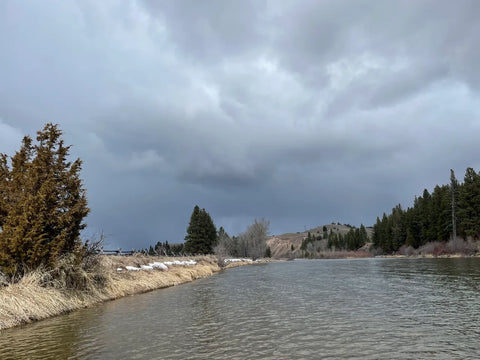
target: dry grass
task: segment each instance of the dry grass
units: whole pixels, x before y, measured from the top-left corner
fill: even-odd
[[[371,253],[367,251],[362,250],[352,251],[344,250],[340,250],[338,251],[323,251],[318,254],[315,258],[326,259],[346,259],[365,258],[372,257]]]
[[[480,248],[480,242],[470,240],[456,239],[455,241],[451,240],[447,242],[430,242],[416,249],[409,246],[403,246],[398,250],[398,255],[403,256],[426,257],[456,257],[473,256],[478,255]]]
[[[223,267],[223,269],[228,269],[246,265],[261,264],[269,263],[273,262],[277,262],[281,260],[279,260],[268,258],[261,258],[263,259],[258,259],[254,262],[248,261],[244,261],[230,262]]]
[[[173,260],[165,257],[137,256],[128,257],[116,256],[100,256],[98,263],[94,265],[95,272],[88,272],[76,269],[81,273],[73,275],[60,266],[53,277],[51,272],[39,270],[28,273],[19,282],[0,287],[0,330],[61,314],[104,301],[111,300],[125,296],[181,284],[211,275],[220,270],[215,257],[211,256],[196,257],[197,265],[193,266],[178,266],[170,267],[168,271],[157,270],[128,272],[124,271],[119,272],[115,269],[128,265],[135,266],[145,265],[151,262]],[[82,285],[82,290],[70,285],[72,276],[79,277]]]
[[[42,285],[44,275],[39,271],[35,271],[30,273],[22,278],[19,282],[5,287],[0,290],[0,329],[11,327],[24,323],[49,317],[76,309],[84,306],[82,300],[74,295],[53,287],[46,287]]]

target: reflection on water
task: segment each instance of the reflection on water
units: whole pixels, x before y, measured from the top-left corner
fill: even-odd
[[[193,283],[118,300],[55,318],[0,333],[0,359],[303,359],[307,358],[410,359],[478,359],[480,354],[477,344],[480,333],[480,259],[360,259],[342,260],[298,261],[237,268]]]

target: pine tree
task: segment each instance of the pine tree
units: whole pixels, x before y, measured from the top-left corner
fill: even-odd
[[[187,231],[187,235],[185,238],[185,252],[193,254],[208,254],[213,253],[213,249],[217,244],[217,230],[209,214],[205,209],[201,209],[196,205],[192,213]]]
[[[406,237],[406,229],[404,225],[404,212],[400,204],[392,209],[392,213],[389,217],[389,225],[391,228],[391,250],[396,251],[405,243]]]
[[[434,189],[432,196],[432,225],[433,227],[432,231],[434,239],[438,241],[447,241],[451,237],[452,225],[452,215],[451,192],[449,186],[444,185],[440,186],[437,185]]]
[[[65,146],[61,137],[62,133],[57,125],[47,124],[42,131],[38,131],[35,145],[30,137],[26,136],[19,151],[11,159],[11,169],[9,168],[6,155],[1,155],[0,166],[0,267],[8,274],[25,269],[35,268],[42,264],[50,267],[54,266],[57,258],[61,255],[71,252],[81,247],[80,232],[85,226],[82,221],[89,211],[85,194],[79,174],[81,169],[81,161],[78,159],[71,163],[67,160],[70,146]]]
[[[170,246],[167,240],[164,245],[165,252],[165,256],[166,254],[167,256],[171,254],[171,251]]]
[[[152,256],[155,255],[155,251],[153,247],[151,246],[153,245],[150,245],[148,251],[148,255]]]
[[[376,222],[373,226],[372,242],[374,248],[380,248],[382,247],[381,230],[381,222],[378,216],[377,215]]]
[[[272,257],[271,248],[268,246],[267,245],[264,256],[266,258],[270,258]]]
[[[368,241],[369,239],[368,234],[364,225],[362,224],[361,224],[359,232],[360,232],[360,239],[359,248],[364,246]]]
[[[8,157],[4,154],[0,154],[0,231],[3,226],[5,219],[7,215],[7,208],[9,201],[9,193],[10,193],[8,188],[11,181],[11,176],[10,171],[8,165]]]
[[[459,208],[460,228],[462,237],[465,237],[480,238],[480,176],[471,168],[467,168],[464,179],[464,183],[460,191]]]

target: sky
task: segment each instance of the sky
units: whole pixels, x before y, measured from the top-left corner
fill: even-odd
[[[223,226],[231,236],[241,232],[256,219],[264,218],[270,221],[270,234],[296,232],[333,222],[370,225],[400,202],[406,209],[426,187],[431,192],[436,184],[448,184],[451,168],[461,180],[468,166],[480,171],[480,40],[480,1],[420,0],[387,1],[369,0],[310,1],[146,0],[118,1],[114,0],[50,1],[4,0],[0,2],[0,153],[15,154],[24,135],[33,135],[48,122],[57,123],[63,131],[65,142],[72,145],[71,157],[83,159],[82,176],[91,210],[83,236],[95,237],[104,232],[107,248],[143,248],[159,241],[182,242],[195,204],[209,211],[217,227]]]

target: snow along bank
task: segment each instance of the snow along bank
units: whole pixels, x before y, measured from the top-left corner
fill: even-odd
[[[175,260],[173,261],[168,261],[148,263],[148,265],[140,265],[139,267],[135,266],[128,265],[123,267],[118,267],[117,270],[119,272],[125,270],[130,271],[151,270],[158,269],[166,271],[171,267],[176,266],[193,266],[198,264],[195,260],[185,260],[183,261]],[[247,258],[228,258],[223,260],[224,264],[243,263],[248,263],[259,262],[260,260],[254,260]]]
[[[170,261],[158,262],[148,263],[148,265],[140,265],[140,267],[137,267],[128,265],[124,267],[118,267],[116,271],[123,271],[124,268],[128,271],[152,270],[157,269],[164,270],[164,271],[168,270],[169,267],[178,266],[193,266],[198,264],[195,260],[190,260],[180,261],[176,260],[174,261]]]
[[[248,258],[228,258],[223,260],[225,261],[223,262],[227,263],[244,262],[253,262],[253,260]]]

